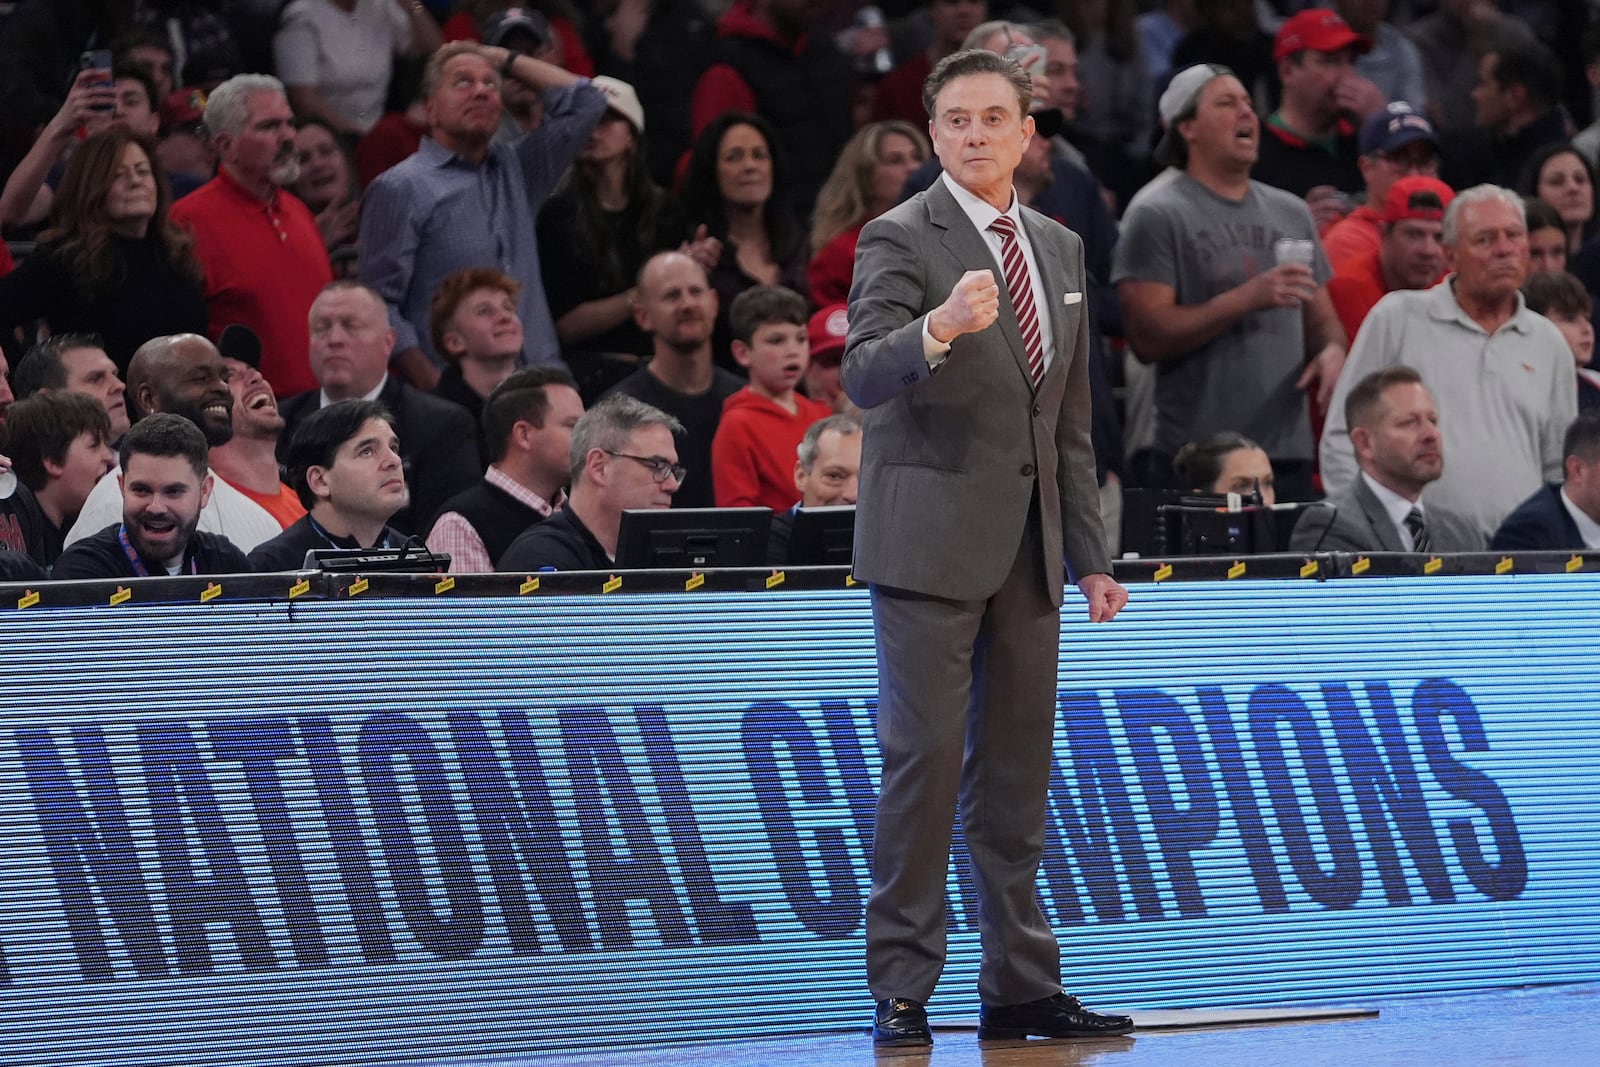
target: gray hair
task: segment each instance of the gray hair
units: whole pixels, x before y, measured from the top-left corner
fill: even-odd
[[[1031,33],[1037,43],[1043,44],[1046,40],[1061,40],[1068,44],[1076,45],[1076,41],[1074,33],[1065,23],[1058,19],[1046,19],[1034,24],[1031,28]]]
[[[1446,209],[1443,217],[1441,241],[1446,245],[1454,245],[1457,241],[1460,216],[1467,206],[1500,199],[1515,209],[1526,227],[1526,209],[1524,199],[1514,191],[1492,184],[1480,184],[1458,193]]]
[[[856,415],[842,412],[817,421],[809,427],[797,449],[797,455],[801,469],[809,474],[813,467],[820,449],[820,439],[826,433],[832,431],[844,436],[862,433],[862,423]]]
[[[260,74],[240,74],[228,79],[216,87],[207,97],[202,122],[208,134],[213,137],[224,133],[233,134],[247,124],[249,112],[248,101],[250,96],[258,93],[273,92],[286,96],[285,87],[277,78]]]
[[[629,437],[636,431],[647,426],[662,425],[675,435],[686,433],[684,427],[675,417],[634,397],[617,392],[603,398],[581,416],[573,428],[570,455],[572,484],[576,485],[586,464],[587,455],[594,449],[613,452],[625,449]]]

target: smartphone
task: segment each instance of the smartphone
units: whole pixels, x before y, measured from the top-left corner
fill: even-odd
[[[83,51],[79,58],[79,71],[99,71],[99,76],[94,80],[110,88],[115,84],[112,76],[113,58],[112,51],[105,49]],[[114,110],[114,105],[96,105],[95,110],[104,111]]]
[[[1046,75],[1048,53],[1045,46],[1036,45],[1014,45],[1005,52],[1006,57],[1015,61],[1030,78]]]

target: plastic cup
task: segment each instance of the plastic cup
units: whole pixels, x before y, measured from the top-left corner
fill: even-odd
[[[1310,266],[1314,258],[1314,244],[1313,240],[1283,237],[1277,239],[1274,244],[1275,262],[1280,265],[1291,263]]]

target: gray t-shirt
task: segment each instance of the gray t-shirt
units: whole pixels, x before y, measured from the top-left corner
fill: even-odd
[[[1199,305],[1275,266],[1274,242],[1281,237],[1310,239],[1314,247],[1313,273],[1320,285],[1332,277],[1307,205],[1292,195],[1252,180],[1242,200],[1224,198],[1180,171],[1168,170],[1142,189],[1129,204],[1114,257],[1112,281],[1141,280],[1173,286],[1179,306]],[[1313,452],[1306,395],[1294,386],[1307,361],[1303,316],[1300,308],[1278,308],[1247,315],[1207,344],[1156,365],[1156,450],[1173,455],[1184,444],[1224,430],[1240,432],[1258,442],[1274,460],[1311,460]]]

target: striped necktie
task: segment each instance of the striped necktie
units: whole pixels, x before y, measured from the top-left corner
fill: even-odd
[[[1419,507],[1413,506],[1404,519],[1404,523],[1412,538],[1412,551],[1419,553],[1430,552],[1431,546],[1426,521],[1422,511]]]
[[[1002,259],[1007,287],[1017,314],[1018,326],[1025,343],[1031,380],[1036,389],[1041,382],[1044,371],[1044,351],[1032,286],[1015,224],[1008,216],[1000,215],[988,227],[1001,237]]]

